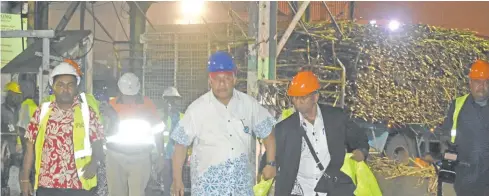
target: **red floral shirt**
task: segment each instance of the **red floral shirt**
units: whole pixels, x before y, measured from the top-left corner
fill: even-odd
[[[82,185],[79,179],[74,159],[73,133],[74,113],[74,106],[79,105],[79,103],[76,99],[71,110],[63,110],[57,107],[56,103],[52,103],[49,107],[53,109],[51,112],[46,126],[44,147],[43,145],[41,160],[41,165],[39,177],[39,187],[49,188],[72,189],[81,189]],[[94,111],[89,107],[90,117],[90,125],[89,123],[90,139],[92,142],[103,138],[103,128]],[[35,112],[28,126],[25,137],[34,144],[38,133],[39,120],[41,106]]]

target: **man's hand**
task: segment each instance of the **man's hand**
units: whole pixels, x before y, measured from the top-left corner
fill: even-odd
[[[351,158],[358,162],[364,161],[365,160],[365,156],[360,150],[356,149],[354,150],[353,150]]]
[[[270,165],[266,165],[263,170],[263,176],[264,180],[268,180],[274,178],[276,175],[276,167],[274,167]]]
[[[88,179],[92,179],[97,173],[98,164],[97,163],[92,161],[93,162],[91,162],[85,166],[82,170],[83,174],[83,178]]]
[[[28,180],[24,181],[22,179],[20,183],[22,196],[32,196],[33,194],[33,188],[31,183]]]
[[[184,196],[184,185],[182,180],[175,180],[177,181],[173,181],[172,188],[171,187],[171,192],[172,196]]]

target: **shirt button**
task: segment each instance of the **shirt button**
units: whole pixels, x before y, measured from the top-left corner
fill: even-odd
[[[318,178],[315,179],[318,180]]]
[[[230,122],[230,120],[227,121]]]
[[[234,148],[230,148],[233,150],[234,150]]]
[[[230,134],[230,137],[232,137],[232,134]]]

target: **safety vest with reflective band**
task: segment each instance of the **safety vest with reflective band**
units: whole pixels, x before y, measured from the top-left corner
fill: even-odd
[[[79,179],[82,184],[82,189],[86,190],[90,190],[97,185],[97,178],[87,179],[83,178],[82,169],[91,162],[92,151],[89,136],[89,122],[90,118],[89,109],[85,95],[82,93],[80,96],[82,100],[81,106],[75,106],[74,111],[73,134],[73,142],[75,163]],[[42,156],[42,152],[44,144],[47,124],[52,108],[49,107],[52,102],[42,103],[41,112],[39,117],[40,121],[37,138],[35,144],[35,172],[36,170],[34,189],[38,189],[38,185]]]
[[[456,99],[455,104],[455,109],[453,115],[453,120],[451,132],[451,142],[454,143],[455,141],[457,129],[458,117],[461,110],[465,102],[469,95],[468,93],[467,95],[465,95]]]
[[[29,111],[29,117],[31,118],[35,112],[37,108],[37,104],[33,101],[35,100],[29,99],[27,99],[23,101],[21,105],[21,108],[26,107],[28,107]],[[21,140],[19,135],[17,138],[17,144],[21,144]]]

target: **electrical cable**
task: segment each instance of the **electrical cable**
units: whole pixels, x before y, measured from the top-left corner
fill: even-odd
[[[127,34],[120,18],[117,10],[113,1],[111,2],[115,13],[120,24],[124,34],[126,36],[127,40],[130,40],[128,34]]]
[[[90,53],[94,46],[95,40],[96,39],[92,39],[92,42],[90,47],[88,51],[84,54],[80,56],[72,58],[63,56],[63,55],[58,52],[50,45],[51,51],[52,49],[55,54],[55,55],[59,56],[64,59],[77,60],[83,58],[89,54],[87,53]],[[95,18],[94,3],[91,3],[92,10],[93,14],[92,16],[93,20],[93,33],[92,33],[95,38],[96,27],[95,22]]]

